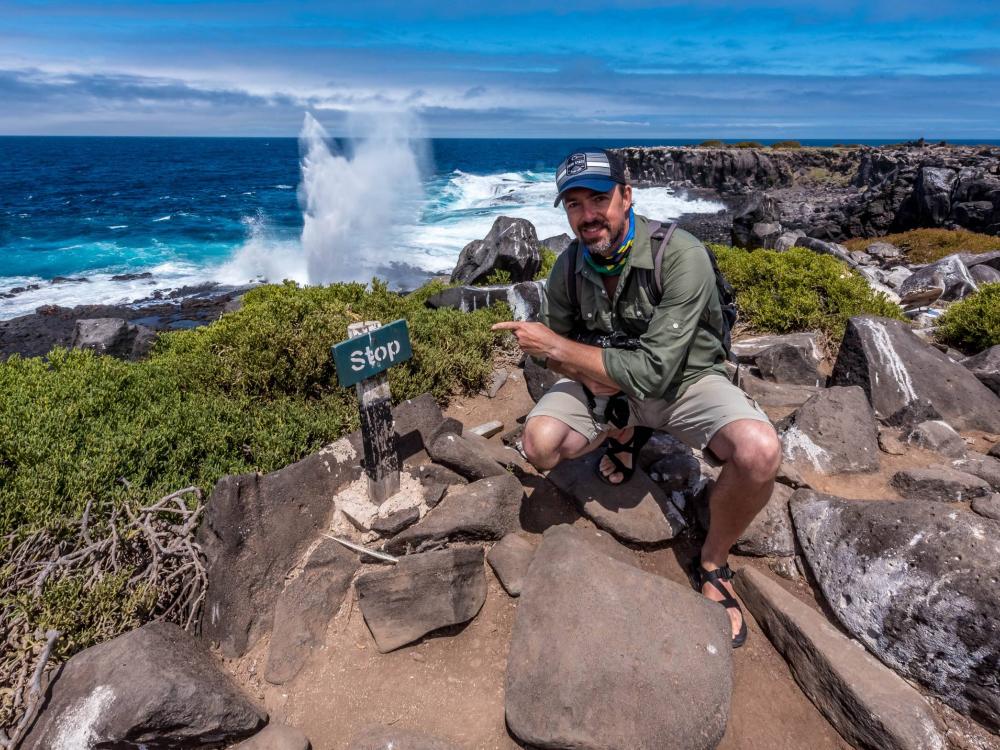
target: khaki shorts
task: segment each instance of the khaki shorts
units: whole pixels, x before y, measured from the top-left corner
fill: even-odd
[[[753,399],[722,375],[709,374],[690,385],[679,399],[669,402],[659,399],[636,400],[629,398],[630,417],[628,425],[642,425],[666,432],[695,449],[704,450],[717,431],[729,423],[743,419],[750,419],[770,424],[770,420]],[[528,419],[538,416],[548,416],[558,419],[591,441],[609,428],[602,418],[608,397],[596,397],[596,415],[590,411],[581,385],[574,380],[561,379],[544,395],[528,415]]]

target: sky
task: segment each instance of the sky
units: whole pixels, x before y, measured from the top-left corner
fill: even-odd
[[[897,138],[1000,139],[1000,5],[999,1],[927,2],[920,0],[764,0],[680,2],[566,0],[562,2],[417,0],[208,2],[181,0],[66,2],[0,2],[0,135],[146,135],[295,136],[307,110],[334,134],[351,136],[360,113],[410,112],[427,137],[727,138]]]

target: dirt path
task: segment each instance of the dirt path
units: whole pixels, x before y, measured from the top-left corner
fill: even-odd
[[[487,600],[480,614],[469,623],[438,632],[417,643],[388,654],[379,654],[355,603],[347,600],[330,626],[325,645],[293,682],[277,688],[261,679],[268,643],[264,642],[232,666],[240,681],[262,700],[273,719],[301,728],[311,739],[315,750],[343,750],[361,729],[373,723],[419,730],[451,740],[469,750],[504,750],[521,747],[506,731],[504,716],[504,685],[507,651],[518,602],[506,594],[490,571]],[[797,687],[785,662],[751,619],[748,645],[734,653],[734,689],[728,730],[719,748],[726,750],[819,750],[849,747]],[[509,430],[533,405],[517,370],[495,399],[479,396],[457,400],[446,412],[469,426],[500,419]],[[545,483],[527,481],[526,529],[534,537],[553,524],[568,522],[589,528],[570,503]],[[634,553],[641,568],[688,586],[683,564],[695,550],[692,540],[682,540],[665,549]],[[885,481],[889,466],[876,477],[837,483],[825,477],[819,489],[856,496],[887,496]],[[762,570],[812,606],[819,606],[805,582],[792,583],[770,573],[764,560],[734,556],[733,567],[749,565]],[[909,455],[892,464],[911,464],[922,457]]]

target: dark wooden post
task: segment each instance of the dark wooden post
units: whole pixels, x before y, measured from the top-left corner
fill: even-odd
[[[365,465],[368,482],[369,499],[377,505],[398,492],[400,484],[398,455],[391,411],[391,393],[386,373],[382,372],[356,383],[359,406]],[[380,321],[367,321],[362,323],[353,323],[348,326],[348,336],[352,339],[382,327]]]

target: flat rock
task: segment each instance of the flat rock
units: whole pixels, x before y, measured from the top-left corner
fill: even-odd
[[[771,334],[755,336],[741,339],[732,343],[732,353],[738,363],[745,364],[756,364],[756,357],[766,350],[775,345],[790,346],[796,348],[809,360],[816,362],[822,360],[822,350],[819,343],[819,334],[812,332],[798,332],[789,334]]]
[[[610,486],[598,478],[596,473],[600,460],[600,451],[596,451],[576,459],[564,461],[549,472],[547,479],[560,490],[574,499],[580,511],[598,526],[624,542],[640,544],[656,544],[672,539],[686,527],[685,521],[668,496],[641,468],[637,468],[631,480],[619,486]]]
[[[420,514],[418,507],[400,508],[383,517],[376,517],[371,525],[371,529],[383,536],[391,536],[401,531],[419,520]]]
[[[437,436],[427,450],[434,461],[471,480],[476,480],[506,474],[505,470],[484,447],[461,436],[446,432]]]
[[[472,432],[467,432],[462,438],[478,448],[508,471],[521,472],[527,471],[530,465],[518,451],[503,443],[490,440],[483,436]]]
[[[830,607],[846,629],[882,661],[903,676],[917,681],[946,703],[996,732],[1000,729],[1000,638],[1000,610],[995,603],[1000,599],[1000,523],[963,510],[935,503],[851,500],[810,492],[797,494],[790,503],[796,533],[810,567]]]
[[[976,498],[972,501],[971,508],[974,512],[986,518],[994,520],[1000,521],[1000,493],[993,493],[987,496],[983,496]]]
[[[923,404],[933,412],[922,418],[941,418],[957,430],[980,430],[996,433],[1000,432],[1000,399],[977,379],[971,372],[919,338],[902,322],[868,315],[849,319],[831,380],[833,385],[860,385],[865,391],[879,420],[898,424],[901,416]]]
[[[822,390],[821,387],[779,383],[773,383],[747,373],[742,373],[740,383],[742,389],[756,401],[762,407],[799,407]]]
[[[386,653],[417,640],[433,630],[468,621],[477,614],[485,601],[487,588],[483,563],[483,547],[473,546],[454,548],[404,556],[393,566],[373,570],[359,576],[355,584],[360,609],[381,653]]]
[[[489,438],[499,433],[503,430],[504,426],[503,422],[496,420],[486,422],[471,429],[465,434],[473,434],[485,438]]]
[[[858,387],[833,387],[819,392],[779,424],[784,457],[797,468],[804,468],[825,474],[873,472],[879,469],[878,427],[874,415],[862,389]]]
[[[907,436],[907,443],[953,458],[958,458],[966,454],[967,447],[961,436],[949,425],[945,422],[940,420],[928,420],[915,425]]]
[[[1000,459],[974,452],[968,452],[967,456],[952,461],[951,466],[960,471],[980,478],[988,483],[993,490],[1000,491]]]
[[[807,696],[846,740],[856,747],[884,750],[945,750],[946,744],[933,711],[919,692],[834,627],[818,612],[754,569],[742,568],[735,581],[737,592],[761,628],[788,663],[796,681]]]
[[[826,379],[818,371],[819,361],[801,347],[786,343],[777,343],[758,353],[754,360],[764,380],[778,383],[820,387]]]
[[[912,499],[936,502],[967,502],[974,498],[990,494],[991,488],[988,483],[976,476],[945,466],[936,466],[927,468],[908,469],[897,472],[890,481],[891,485],[904,497]]]
[[[507,727],[524,744],[538,747],[601,750],[608,748],[698,750],[717,747],[728,721],[732,676],[729,620],[723,609],[686,587],[618,562],[602,553],[567,525],[548,528],[531,564],[518,607],[508,655],[505,697]],[[568,623],[584,623],[586,627],[567,627]]]
[[[962,361],[962,365],[975,375],[977,379],[994,393],[1000,396],[1000,345],[996,345]]]
[[[421,484],[425,486],[442,484],[447,486],[461,484],[467,484],[468,480],[455,472],[445,467],[434,464],[420,464],[410,470],[411,475],[417,477]]]
[[[520,528],[520,510],[523,497],[523,489],[519,481],[509,473],[485,479],[466,485],[452,486],[438,506],[429,511],[419,522],[402,531],[385,544],[385,549],[393,554],[430,545],[442,545],[451,541],[495,541]]]
[[[769,557],[789,557],[795,554],[795,542],[789,510],[789,501],[795,490],[777,482],[767,504],[738,539],[734,548],[739,554]]]
[[[374,726],[366,729],[353,738],[347,750],[464,750],[458,746],[448,741],[413,730],[391,727]]]
[[[311,745],[305,734],[296,728],[281,724],[271,723],[251,738],[232,747],[232,750],[310,750]]]
[[[277,601],[274,612],[274,622],[264,678],[273,684],[283,684],[295,677],[307,661],[312,650],[322,643],[328,625],[349,590],[351,581],[359,566],[357,555],[332,540],[323,539],[308,558],[301,573],[286,585]]]
[[[217,666],[206,645],[177,626],[162,622],[153,622],[76,654],[63,666],[51,686],[49,700],[22,746],[29,750],[51,750],[55,748],[146,747],[151,749],[200,746],[241,739],[253,733],[266,722],[267,714],[255,706]]]
[[[490,549],[487,554],[486,559],[509,595],[513,596],[520,596],[523,580],[535,551],[535,546],[526,538],[516,533],[507,535]]]
[[[320,531],[329,528],[334,510],[334,497],[342,487],[360,475],[357,452],[345,438],[302,460],[267,475],[249,474],[222,477],[214,488],[196,537],[205,554],[209,581],[201,627],[201,636],[219,644],[227,659],[240,656],[271,628],[274,606],[285,585],[285,576],[297,564]]]

